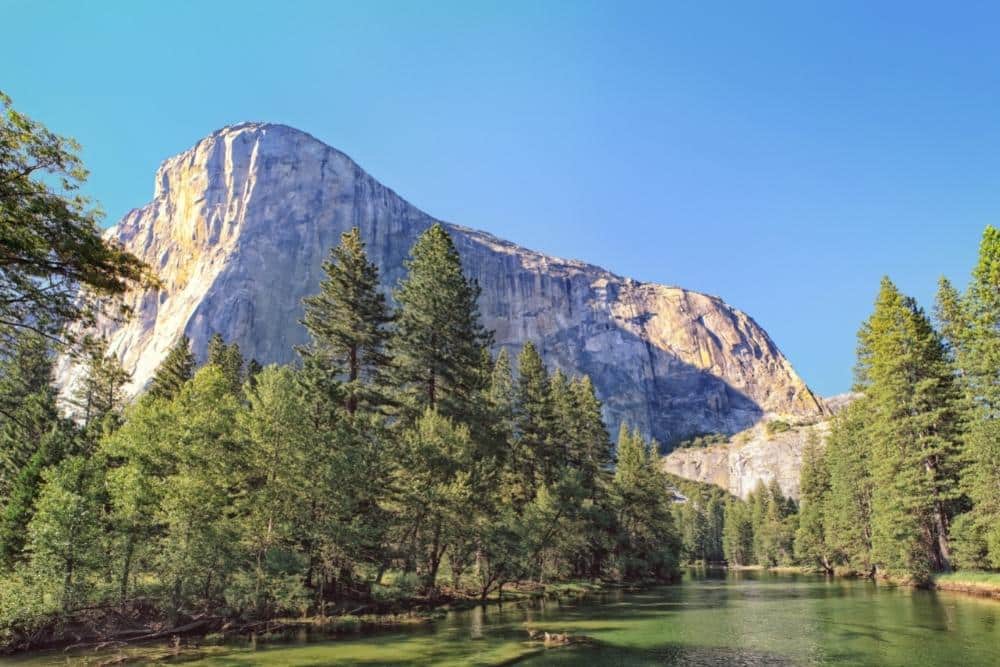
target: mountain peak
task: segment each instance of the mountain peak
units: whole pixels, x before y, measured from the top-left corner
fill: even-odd
[[[132,392],[140,392],[181,334],[191,338],[196,356],[203,358],[210,337],[217,332],[259,362],[295,362],[294,347],[307,341],[302,319],[302,298],[318,291],[323,262],[343,231],[358,226],[388,294],[404,276],[404,262],[415,239],[436,221],[366,173],[351,158],[302,131],[280,124],[248,122],[223,127],[160,165],[153,201],[129,213],[108,233],[158,271],[162,287],[127,295],[134,317],[126,322],[104,321],[97,326],[133,377]],[[751,317],[715,298],[678,288],[637,282],[583,262],[566,260],[531,251],[483,232],[447,225],[469,275],[481,285],[480,307],[485,325],[496,332],[496,344],[516,352],[525,342],[533,342],[551,367],[592,378],[612,430],[623,420],[665,444],[703,433],[732,433],[746,428],[768,414],[818,415],[826,412],[762,328]],[[64,386],[73,384],[80,373],[65,359],[59,374]]]
[[[327,154],[338,157],[336,161],[351,169],[360,168],[344,154],[308,133],[288,125],[267,122],[245,121],[222,127],[202,138],[190,148],[165,160],[157,170],[154,191],[154,199],[160,199],[179,179],[192,177],[194,171],[203,170],[209,175],[221,175],[225,172],[236,173],[253,168],[255,159],[277,160],[291,164],[299,162],[311,155]]]

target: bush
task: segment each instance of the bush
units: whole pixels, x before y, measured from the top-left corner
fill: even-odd
[[[730,440],[725,434],[719,433],[706,433],[681,442],[677,444],[676,448],[706,448],[713,445],[726,443]]]
[[[266,617],[276,614],[288,613],[304,615],[308,612],[310,601],[309,591],[305,588],[301,576],[296,574],[240,571],[234,574],[225,592],[226,604],[244,616],[259,616]]]
[[[766,432],[769,437],[777,434],[790,431],[792,428],[790,424],[781,420],[772,420],[774,421],[767,422],[765,428]]]
[[[410,599],[417,595],[421,588],[422,582],[419,576],[414,573],[400,574],[391,579],[388,583],[373,586],[372,591],[372,595],[375,600],[381,602],[392,602]]]
[[[953,565],[963,570],[968,569],[975,570],[986,569],[989,565],[988,554],[989,550],[985,533],[975,521],[971,514],[967,513],[957,516],[953,521],[950,533]]]
[[[45,594],[36,587],[22,573],[16,572],[4,576],[0,590],[0,647],[16,644],[18,637],[22,637],[51,622],[59,614],[59,607],[55,596]]]

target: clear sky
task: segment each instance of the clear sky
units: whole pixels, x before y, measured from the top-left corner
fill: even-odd
[[[720,295],[761,322],[812,387],[827,395],[849,388],[857,325],[867,315],[882,273],[929,306],[939,274],[964,284],[984,225],[1000,223],[1000,7],[997,3],[815,2],[453,2],[71,2],[0,0],[0,83],[18,109],[81,141],[92,176],[88,191],[104,205],[110,222],[151,198],[154,172],[159,162],[221,126],[248,119],[295,125],[351,155],[371,174],[435,217],[486,230],[537,250],[597,263],[622,274]]]

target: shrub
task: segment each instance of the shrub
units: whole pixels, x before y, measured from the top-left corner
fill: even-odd
[[[781,420],[774,420],[767,423],[765,427],[768,436],[772,436],[781,433],[790,431],[792,427],[789,423]]]

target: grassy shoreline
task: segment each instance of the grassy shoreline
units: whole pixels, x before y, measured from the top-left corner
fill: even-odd
[[[908,586],[933,590],[956,592],[981,597],[987,597],[1000,600],[1000,572],[969,571],[935,574],[930,582],[918,583],[908,580],[888,578],[880,578],[879,582],[897,586]],[[823,574],[816,569],[802,566],[783,566],[767,567],[759,565],[733,566],[721,566],[714,566],[733,572],[766,572],[778,574]],[[864,574],[844,571],[839,571],[830,576],[841,578],[864,578]]]
[[[992,572],[972,571],[964,572],[960,571],[951,573],[939,574],[935,576],[931,586],[935,590],[952,591],[1000,600],[1000,572]]]

